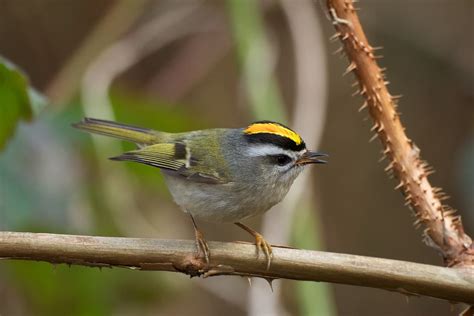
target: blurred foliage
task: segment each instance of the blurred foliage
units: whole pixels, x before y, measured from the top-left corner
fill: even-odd
[[[227,0],[229,11],[235,38],[237,51],[242,70],[243,82],[248,93],[251,112],[257,120],[272,120],[282,122],[287,122],[287,117],[276,81],[274,77],[274,62],[270,45],[266,37],[259,2],[251,0]]]
[[[77,173],[73,164],[77,162],[72,155],[72,146],[74,141],[79,135],[69,126],[73,119],[82,116],[79,104],[73,102],[66,111],[52,112],[47,109],[41,113],[38,120],[26,125],[19,125],[17,133],[0,157],[0,186],[2,195],[0,208],[2,208],[0,225],[1,229],[66,232],[65,227],[67,215],[65,211],[71,203],[71,195],[81,187],[77,182]],[[69,173],[69,178],[63,175]]]
[[[46,103],[43,97],[38,94],[34,89],[30,87],[27,77],[14,65],[4,58],[0,56],[0,104],[1,108],[0,113],[0,150],[4,147],[9,137],[13,135],[17,125],[22,120],[27,121],[31,120],[33,114],[37,114],[44,107]]]
[[[25,298],[34,314],[39,316],[44,315],[115,315],[122,309],[124,304],[131,305],[141,305],[143,309],[148,304],[157,304],[173,296],[173,288],[165,278],[161,277],[159,273],[153,275],[153,282],[149,282],[150,276],[145,273],[117,268],[92,268],[62,265],[54,265],[43,263],[15,262],[6,264],[10,273],[9,278],[15,281],[18,288],[25,294]]]

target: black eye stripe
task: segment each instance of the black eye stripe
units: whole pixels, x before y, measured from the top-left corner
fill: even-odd
[[[280,154],[276,155],[272,155],[270,156],[273,162],[278,165],[280,166],[284,166],[288,164],[292,161],[292,158],[287,155],[283,154]]]

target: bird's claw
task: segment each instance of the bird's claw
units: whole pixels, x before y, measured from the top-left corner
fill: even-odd
[[[273,257],[273,253],[271,245],[265,240],[261,234],[257,233],[256,233],[255,237],[257,252],[257,256],[259,256],[260,252],[260,250],[262,250],[267,260],[266,270],[269,270]]]

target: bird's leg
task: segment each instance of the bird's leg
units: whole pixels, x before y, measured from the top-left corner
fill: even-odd
[[[254,236],[257,249],[257,257],[259,254],[261,249],[265,255],[267,260],[267,270],[269,270],[271,262],[273,257],[272,248],[270,244],[266,241],[262,235],[254,230],[243,224],[239,222],[234,223],[234,224],[241,228],[245,230],[253,236]]]
[[[192,220],[193,225],[195,234],[195,238],[196,246],[198,252],[198,256],[205,259],[206,263],[209,264],[210,252],[208,245],[203,235],[199,229],[198,229],[195,221],[192,215],[190,213],[190,216]]]

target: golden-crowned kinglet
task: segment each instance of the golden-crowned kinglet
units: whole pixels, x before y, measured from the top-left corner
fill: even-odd
[[[209,129],[178,133],[170,133],[141,128],[104,120],[86,118],[73,126],[86,131],[113,137],[136,143],[139,148],[109,159],[121,161],[133,161],[160,168],[163,172],[166,183],[176,203],[191,216],[194,227],[198,252],[209,263],[209,249],[203,235],[197,228],[194,218],[212,222],[231,222],[246,230],[256,238],[257,252],[262,249],[267,259],[267,269],[270,264],[272,256],[272,248],[259,233],[244,225],[239,221],[263,213],[282,200],[287,193],[293,182],[307,164],[326,162],[319,159],[323,154],[307,150],[304,142],[298,134],[284,125],[269,121],[255,122],[244,128],[230,129]]]

